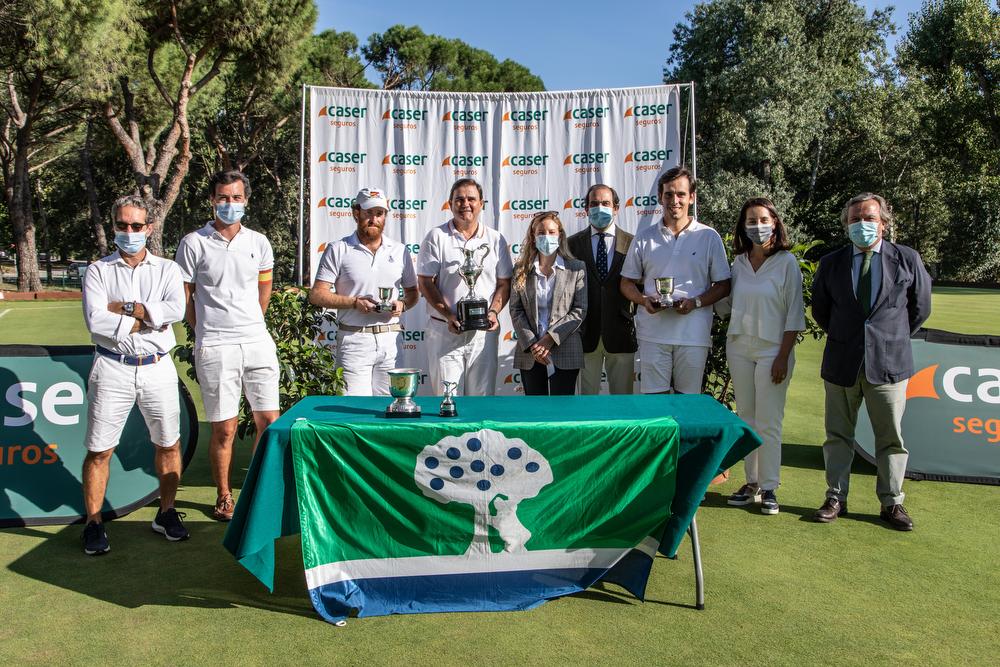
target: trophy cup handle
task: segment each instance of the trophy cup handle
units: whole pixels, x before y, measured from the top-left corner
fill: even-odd
[[[474,253],[480,250],[484,250],[482,257],[478,259],[478,264],[482,265],[486,258],[490,253],[490,246],[484,243],[477,249]]]

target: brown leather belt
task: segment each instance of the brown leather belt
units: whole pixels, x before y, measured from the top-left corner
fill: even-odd
[[[399,332],[405,330],[401,324],[374,325],[364,326],[354,326],[341,324],[337,327],[341,331],[352,333],[359,332],[377,334],[391,332]]]

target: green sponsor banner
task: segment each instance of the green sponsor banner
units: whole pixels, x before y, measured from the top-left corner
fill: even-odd
[[[1000,336],[971,336],[935,330],[922,330],[911,340],[915,372],[908,382],[902,428],[904,443],[909,453],[907,476],[913,478],[1000,484]],[[862,409],[859,414],[855,445],[864,458],[874,462],[874,435],[866,410]]]
[[[50,346],[2,345],[0,349],[0,527],[13,526],[74,523],[85,514],[82,504],[81,479],[87,416],[87,384],[95,349],[90,346]],[[144,421],[137,408],[132,409],[112,461],[104,509],[106,518],[121,516],[152,501],[158,494],[158,482],[154,465],[154,448]],[[189,392],[179,383],[181,398],[181,446],[185,468],[194,453],[198,433],[196,413]]]

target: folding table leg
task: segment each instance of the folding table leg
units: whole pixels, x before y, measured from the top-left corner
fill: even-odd
[[[704,584],[697,525],[696,516],[693,516],[688,531],[692,546],[696,585],[696,610],[705,610],[704,597]]]

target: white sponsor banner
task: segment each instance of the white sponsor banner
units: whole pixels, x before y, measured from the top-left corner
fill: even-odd
[[[649,87],[541,93],[437,93],[310,87],[310,180],[308,268],[314,272],[326,244],[351,234],[355,228],[349,205],[361,187],[378,187],[387,193],[390,208],[385,234],[404,242],[417,254],[426,232],[450,219],[447,199],[454,180],[470,176],[483,185],[485,202],[481,223],[501,230],[516,260],[530,218],[539,211],[557,210],[569,235],[586,227],[582,196],[596,182],[612,186],[621,197],[618,225],[631,232],[660,218],[661,212],[655,197],[658,175],[681,162],[679,85]],[[399,366],[428,368],[423,346],[426,314],[421,306],[404,314],[403,355]],[[501,316],[497,394],[520,393],[519,373],[513,367],[514,338],[506,308]],[[424,385],[420,393],[435,394],[442,390]]]

